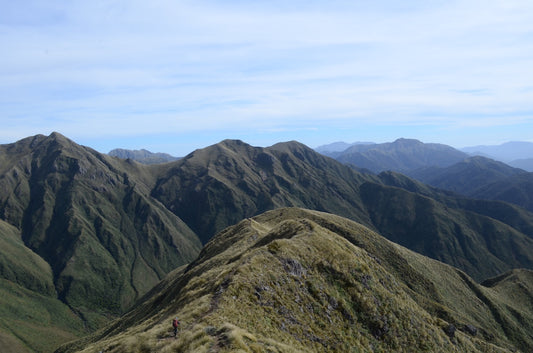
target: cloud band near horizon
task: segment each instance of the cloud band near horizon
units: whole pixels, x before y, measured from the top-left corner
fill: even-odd
[[[5,54],[0,59],[0,142],[9,142],[32,134],[59,131],[66,135],[95,143],[100,139],[127,139],[173,133],[177,135],[210,133],[217,136],[275,136],[274,131],[292,131],[305,142],[316,141],[320,137],[305,132],[322,129],[332,136],[321,136],[323,143],[339,140],[373,140],[371,136],[344,137],[345,132],[356,133],[359,126],[370,134],[373,127],[391,132],[415,126],[419,138],[444,135],[468,136],[472,142],[531,138],[523,131],[533,127],[533,4],[527,1],[435,1],[379,2],[317,1],[306,2],[180,1],[100,1],[90,2],[34,1],[6,2],[0,15],[0,39]]]

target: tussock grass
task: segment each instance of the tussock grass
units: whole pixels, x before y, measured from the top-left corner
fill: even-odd
[[[366,228],[340,217],[296,209],[280,209],[243,222],[226,230],[205,247],[198,260],[186,269],[173,273],[145,303],[124,318],[133,323],[122,330],[115,326],[114,333],[87,346],[83,352],[91,352],[100,346],[110,352],[262,352],[509,352],[517,348],[526,353],[532,344],[527,332],[531,309],[519,315],[503,297],[519,283],[531,283],[528,271],[492,281],[492,288],[480,286],[461,271],[410,251],[386,240]],[[177,339],[171,338],[170,320],[177,315],[183,322]]]

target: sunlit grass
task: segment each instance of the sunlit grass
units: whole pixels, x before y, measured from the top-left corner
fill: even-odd
[[[533,340],[526,331],[532,327],[531,308],[526,309],[519,319],[512,314],[513,304],[503,299],[514,285],[509,283],[488,288],[481,286],[456,269],[412,252],[389,241],[361,226],[339,217],[295,209],[285,209],[268,213],[228,229],[208,245],[195,265],[172,274],[158,292],[123,319],[130,323],[121,330],[116,325],[113,334],[88,345],[83,352],[93,352],[97,349],[113,352],[390,352],[510,352],[515,346],[526,352]],[[182,323],[178,337],[172,338],[170,322],[177,315]]]

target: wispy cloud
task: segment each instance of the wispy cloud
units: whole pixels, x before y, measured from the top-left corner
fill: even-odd
[[[305,129],[329,123],[424,124],[442,124],[450,126],[491,126],[531,122],[531,90],[533,59],[533,3],[526,1],[382,1],[361,3],[344,1],[251,2],[235,1],[35,1],[8,2],[0,15],[0,42],[5,54],[0,57],[0,120],[3,126],[0,140],[9,141],[45,129],[62,131],[74,137],[79,136],[185,133],[209,129],[230,131],[243,125],[250,131],[283,128],[289,120]]]

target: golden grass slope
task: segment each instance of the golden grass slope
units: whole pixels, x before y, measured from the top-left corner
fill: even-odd
[[[532,271],[518,271],[485,287],[477,284],[461,271],[398,246],[357,223],[333,215],[293,208],[275,210],[242,222],[221,232],[208,243],[196,261],[187,267],[176,270],[150,292],[136,308],[93,336],[61,348],[58,352],[292,352],[530,352],[533,348],[531,295]],[[182,325],[177,340],[171,337],[171,318],[179,316]],[[512,292],[517,298],[508,297]]]

